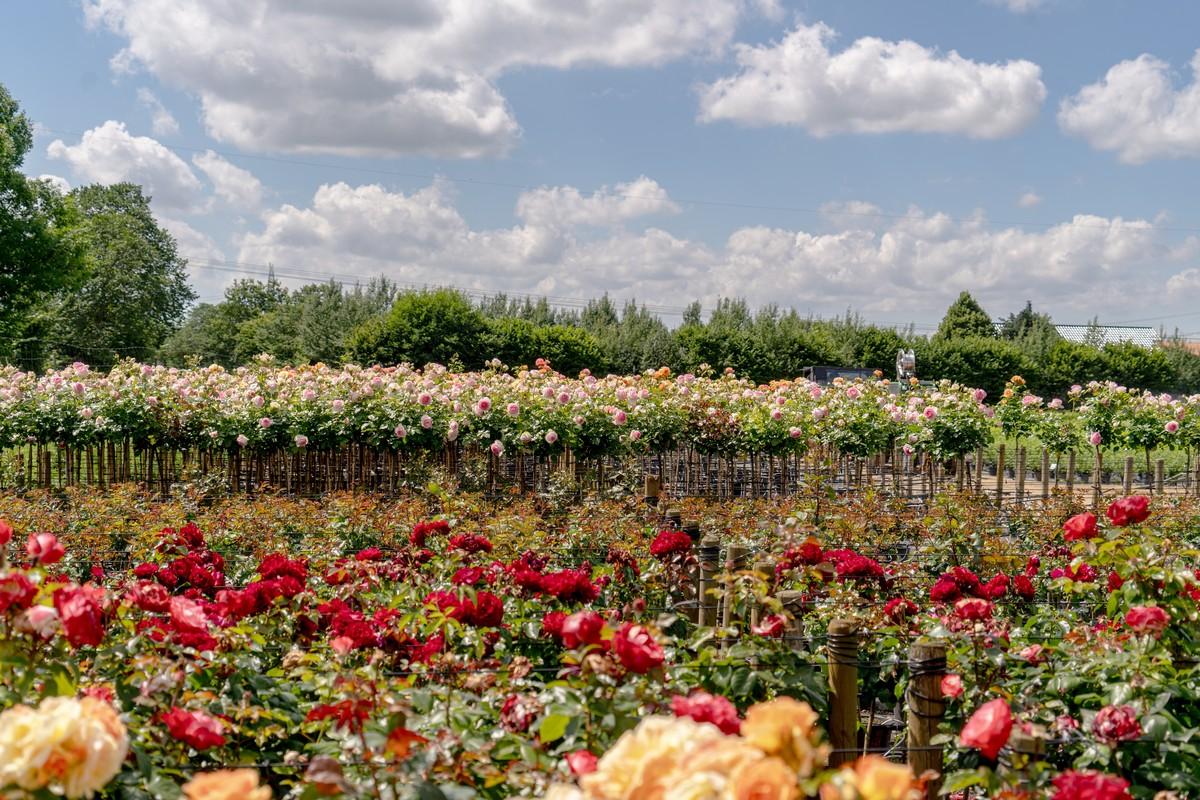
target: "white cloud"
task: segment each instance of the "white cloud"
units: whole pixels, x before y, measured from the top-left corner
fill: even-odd
[[[166,136],[178,134],[180,129],[178,122],[170,112],[150,90],[144,87],[138,89],[137,96],[139,101],[151,114],[153,134],[160,136]]]
[[[1035,192],[1030,191],[1022,194],[1017,201],[1017,205],[1022,208],[1032,208],[1042,203],[1043,198]]]
[[[202,209],[202,184],[185,162],[153,138],[129,135],[124,123],[110,120],[101,125],[85,132],[77,145],[67,145],[61,140],[55,140],[47,148],[48,158],[66,160],[77,179],[83,182],[113,183],[127,181],[142,185],[157,209],[171,211],[196,211]]]
[[[232,206],[250,210],[257,209],[262,201],[263,187],[259,179],[250,172],[234,165],[211,150],[192,157],[192,163],[205,173],[212,185],[216,196]]]
[[[158,222],[175,238],[179,255],[188,259],[189,282],[201,300],[219,297],[225,288],[240,276],[233,272],[209,269],[214,263],[219,264],[227,259],[221,248],[211,237],[179,219],[159,216]]]
[[[1136,164],[1159,158],[1200,157],[1200,49],[1191,60],[1192,82],[1177,89],[1173,85],[1170,64],[1147,54],[1113,65],[1101,81],[1086,86],[1075,95],[1063,100],[1058,115],[1059,125],[1064,132],[1083,138],[1096,149],[1115,151],[1122,162]]]
[[[437,184],[407,195],[372,185],[354,187],[341,183],[320,187],[307,207],[285,205],[263,215],[264,227],[240,238],[238,259],[248,263],[275,263],[282,273],[294,268],[364,276],[383,274],[403,283],[452,285],[490,291],[530,292],[586,297],[603,293],[678,306],[695,297],[709,303],[721,296],[742,296],[753,304],[775,303],[833,315],[851,307],[870,315],[888,314],[907,319],[937,319],[959,291],[968,290],[998,312],[1019,307],[1029,295],[1040,298],[1039,306],[1067,320],[1090,318],[1120,296],[1123,309],[1161,306],[1162,265],[1173,261],[1171,247],[1149,221],[1079,215],[1045,230],[991,226],[981,214],[962,220],[913,208],[900,217],[873,216],[879,209],[863,202],[833,206],[826,223],[838,223],[830,233],[756,226],[737,229],[718,247],[678,236],[659,228],[629,229],[630,216],[601,236],[581,236],[574,226],[595,224],[596,217],[574,212],[581,204],[613,192],[586,195],[571,186],[539,190],[538,202],[567,198],[559,212],[530,213],[530,195],[523,196],[524,214],[513,228],[473,229],[458,212],[445,188]],[[615,217],[607,211],[599,217],[607,223]],[[862,214],[836,216],[847,208]]]
[[[1047,0],[986,0],[992,5],[1003,7],[1015,13],[1028,13],[1039,9],[1043,7],[1047,4]]]
[[[971,61],[953,51],[943,54],[908,40],[893,42],[871,37],[860,38],[835,55],[828,47],[836,32],[822,23],[799,26],[778,42],[760,46],[738,45],[737,54],[740,72],[700,88],[700,118],[704,121],[730,120],[750,125],[788,125],[802,127],[817,137],[838,133],[931,132],[961,134],[977,138],[996,138],[1015,135],[1035,118],[1046,94],[1039,65],[1023,60],[992,64]]]
[[[71,190],[71,185],[68,180],[60,176],[52,174],[43,174],[37,176],[37,180],[46,181],[56,188],[60,192],[65,194]]]
[[[529,224],[552,227],[582,225],[612,226],[637,217],[665,213],[677,213],[679,208],[657,182],[641,175],[636,181],[618,184],[611,189],[604,187],[589,196],[584,196],[574,187],[544,187],[524,193],[517,200],[517,216]]]
[[[218,4],[208,0],[84,0],[85,19],[122,37],[127,45],[111,62],[115,71],[146,69],[167,84],[198,95],[207,131],[216,138],[247,149],[382,156],[417,154],[458,158],[504,154],[519,139],[520,127],[494,80],[505,71],[530,66],[566,69],[581,65],[620,67],[654,65],[695,53],[715,52],[728,43],[740,18],[751,8],[776,9],[774,2],[739,0],[631,0],[579,3],[520,0],[409,0],[399,3],[376,0],[265,0]]]

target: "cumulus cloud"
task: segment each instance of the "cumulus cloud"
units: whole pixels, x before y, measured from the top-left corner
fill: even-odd
[[[177,134],[180,130],[178,122],[170,112],[150,90],[143,87],[138,90],[137,95],[139,102],[151,113],[152,131],[159,136],[167,136]]]
[[[1047,0],[986,0],[992,5],[1003,7],[1015,13],[1028,13],[1034,11],[1043,7],[1047,4]]]
[[[598,216],[577,212],[595,197],[608,210],[613,192],[584,193],[573,187],[554,187],[521,196],[516,209],[519,225],[476,230],[457,212],[451,194],[438,183],[407,195],[377,186],[339,183],[320,187],[308,205],[285,205],[263,214],[263,228],[241,236],[238,259],[248,263],[274,263],[282,269],[324,270],[337,263],[339,272],[367,277],[382,274],[404,283],[445,284],[490,291],[531,292],[587,297],[603,293],[678,306],[694,297],[710,303],[720,296],[742,296],[754,304],[776,303],[824,313],[839,313],[849,306],[869,314],[889,313],[908,319],[936,318],[964,288],[998,309],[1016,308],[1030,295],[1052,312],[1084,320],[1120,296],[1124,308],[1162,303],[1157,292],[1168,276],[1153,277],[1172,257],[1171,247],[1149,221],[1079,215],[1044,230],[992,226],[980,214],[963,220],[915,208],[898,217],[883,217],[871,204],[851,202],[828,208],[828,232],[758,226],[740,227],[717,245],[681,237],[659,227],[633,228],[628,217],[605,210]],[[583,236],[575,227],[595,224],[598,219],[614,225],[601,236]]]
[[[50,184],[60,192],[65,194],[71,190],[71,185],[68,180],[61,176],[50,174],[42,174],[37,176],[37,180],[48,182]]]
[[[741,71],[700,88],[700,119],[707,122],[729,120],[749,125],[784,125],[800,127],[819,137],[837,133],[937,132],[989,139],[1015,135],[1035,118],[1046,94],[1039,66],[1024,59],[993,64],[971,61],[952,50],[944,54],[908,40],[894,42],[872,37],[860,38],[839,53],[832,53],[829,46],[836,34],[829,26],[820,23],[798,26],[780,41],[759,46],[738,45],[736,57]]]
[[[250,172],[234,165],[213,151],[209,150],[193,157],[192,162],[196,167],[203,171],[209,180],[217,197],[234,207],[250,210],[258,208],[262,201],[263,187],[259,179]]]
[[[168,211],[197,211],[203,208],[201,182],[184,161],[153,138],[129,134],[124,123],[110,120],[101,125],[85,132],[78,144],[68,145],[56,138],[47,148],[48,158],[66,161],[76,178],[83,182],[113,183],[127,181],[142,185],[157,209]]]
[[[545,187],[523,193],[517,200],[517,216],[530,224],[551,227],[582,225],[610,226],[642,216],[665,213],[677,213],[680,209],[657,182],[641,175],[636,181],[618,184],[611,189],[604,187],[587,197],[573,187]]]
[[[1017,201],[1017,205],[1022,208],[1034,208],[1042,202],[1042,197],[1035,192],[1030,191],[1022,194]]]
[[[1122,162],[1137,164],[1158,158],[1200,157],[1200,49],[1191,60],[1192,81],[1178,88],[1173,85],[1170,65],[1148,54],[1113,65],[1101,81],[1086,86],[1075,95],[1062,101],[1058,115],[1059,125],[1064,132],[1084,139],[1096,149],[1115,151]]]
[[[108,29],[126,41],[111,63],[116,71],[148,70],[162,81],[198,96],[207,131],[215,138],[248,149],[368,156],[426,155],[450,158],[504,154],[519,138],[520,126],[494,82],[504,71],[530,66],[566,69],[580,65],[619,67],[655,65],[690,54],[717,51],[729,42],[740,18],[750,9],[777,10],[775,2],[736,0],[628,0],[580,5],[519,0],[411,0],[401,3],[360,0],[330,3],[313,0],[262,0],[252,3],[215,3],[203,0],[83,0],[87,22]]]

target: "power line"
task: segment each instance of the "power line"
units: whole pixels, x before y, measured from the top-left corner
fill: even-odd
[[[437,173],[426,173],[310,161],[272,156],[250,154],[207,147],[166,143],[154,140],[167,150],[197,153],[210,151],[224,157],[246,159],[297,166],[435,181],[445,181],[449,183],[533,191],[547,187],[519,183],[463,177],[454,177]],[[789,206],[691,198],[671,198],[677,203],[690,205],[835,216],[848,216],[900,220],[923,221],[929,219],[928,215],[911,213],[899,214],[876,210],[872,211],[822,207]],[[1110,229],[1112,224],[1099,224],[1002,220],[981,220],[975,217],[965,217],[937,214],[937,216],[958,224],[986,225],[990,227],[1051,228],[1066,224],[1079,228]],[[1127,220],[1142,229],[1182,233],[1200,233],[1200,227],[1164,226],[1152,222]],[[114,141],[116,137],[107,137],[94,131],[80,132],[42,127],[40,131],[66,136],[84,137],[85,133],[96,139]],[[628,192],[608,192],[609,196],[637,200],[659,200],[661,196],[651,196]]]

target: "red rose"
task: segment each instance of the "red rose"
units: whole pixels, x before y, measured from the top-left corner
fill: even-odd
[[[509,732],[520,733],[528,730],[541,710],[541,705],[534,697],[514,694],[508,696],[502,705],[500,713],[500,722],[502,727]]]
[[[599,588],[591,579],[591,569],[587,565],[576,570],[568,569],[540,576],[539,587],[544,593],[548,594],[565,603],[589,603],[595,600],[599,594]]]
[[[681,696],[673,697],[671,703],[672,710],[676,717],[688,717],[697,722],[711,723],[727,735],[738,735],[741,729],[741,721],[736,708],[727,698],[702,691],[696,691],[687,697]]]
[[[27,553],[34,562],[44,565],[52,564],[61,560],[65,554],[65,549],[58,541],[55,535],[50,533],[35,533],[28,537],[26,548]]]
[[[997,600],[1005,596],[1009,583],[1009,577],[1003,573],[999,573],[981,587],[980,594],[984,597],[990,600]]]
[[[473,606],[468,613],[467,621],[477,627],[499,627],[503,619],[504,610],[503,601],[492,592],[482,591],[476,594]]]
[[[377,547],[368,547],[358,552],[355,556],[355,560],[362,562],[373,561],[381,559],[383,554],[381,549]]]
[[[86,645],[97,646],[102,642],[104,635],[104,626],[101,602],[103,598],[103,590],[93,586],[68,586],[54,592],[54,604],[62,623],[67,640],[73,647],[78,648]]]
[[[563,627],[566,615],[563,611],[549,611],[544,615],[541,623],[542,633],[543,637],[551,638],[561,640]]]
[[[580,611],[567,616],[562,624],[561,635],[564,646],[570,649],[574,649],[584,645],[592,645],[599,644],[604,626],[604,619],[595,611]]]
[[[1107,706],[1098,712],[1093,720],[1092,729],[1097,738],[1109,745],[1114,746],[1120,742],[1133,740],[1141,736],[1142,729],[1138,720],[1136,711],[1129,705]]]
[[[962,746],[976,748],[990,761],[995,761],[1001,750],[1007,743],[1013,727],[1013,717],[1007,702],[1001,699],[994,699],[979,707],[973,714],[961,731],[960,738]]]
[[[940,685],[941,692],[944,697],[953,698],[958,698],[962,696],[964,692],[964,687],[960,676],[956,674],[948,674],[943,676]]]
[[[160,719],[166,726],[171,736],[197,750],[204,750],[224,745],[226,741],[223,722],[209,715],[198,711],[189,711],[179,707],[172,707],[170,711],[161,714]]]
[[[1092,539],[1098,535],[1097,518],[1093,513],[1083,513],[1071,517],[1063,524],[1064,540],[1068,542],[1072,541]]]
[[[142,581],[135,585],[127,591],[126,598],[135,606],[144,611],[153,612],[161,612],[166,611],[171,598],[166,589],[161,584]]]
[[[183,632],[207,632],[209,625],[208,620],[199,604],[184,597],[171,597],[169,603],[169,609],[172,622],[176,629]]]
[[[884,615],[894,624],[898,624],[918,611],[918,606],[911,601],[905,598],[894,598],[886,603],[883,610]]]
[[[774,638],[782,636],[786,628],[786,618],[781,614],[774,614],[763,617],[757,625],[752,626],[752,632],[757,635],[770,638]]]
[[[624,623],[614,636],[614,648],[617,656],[621,663],[628,671],[640,674],[644,674],[660,666],[665,660],[664,650],[655,640],[651,632],[644,627],[633,623]]]
[[[1137,634],[1142,635],[1152,635],[1156,637],[1161,635],[1170,622],[1170,615],[1162,608],[1155,606],[1138,606],[1130,609],[1125,616],[1125,624]]]
[[[473,586],[479,583],[483,578],[483,569],[479,567],[464,567],[457,570],[451,578],[451,582],[455,585],[466,585]]]
[[[492,552],[493,546],[491,542],[486,537],[477,535],[476,534],[458,534],[450,538],[448,542],[448,548],[452,550],[459,550],[469,555],[481,552]]]
[[[11,541],[13,537],[13,529],[9,523],[6,520],[0,519],[0,548],[7,546]]]
[[[1036,595],[1036,590],[1031,580],[1025,575],[1018,575],[1013,578],[1013,589],[1015,594],[1022,599],[1027,600],[1033,600]]]
[[[1132,800],[1128,791],[1129,781],[1121,778],[1094,771],[1077,771],[1072,770],[1061,773],[1052,780],[1055,790],[1051,800]]]
[[[661,530],[650,546],[650,554],[654,557],[664,561],[674,555],[686,553],[692,549],[692,539],[685,532],[669,530]]]
[[[573,775],[578,776],[589,774],[596,771],[598,759],[594,754],[586,750],[577,750],[567,755],[566,760],[568,767]]]
[[[10,610],[20,611],[29,608],[37,594],[37,587],[24,574],[15,572],[0,576],[0,613],[4,613]]]
[[[1115,571],[1110,571],[1107,581],[1107,588],[1109,593],[1114,592],[1122,588],[1124,584],[1124,579]]]
[[[933,602],[944,603],[953,602],[961,597],[961,591],[958,585],[953,579],[943,575],[931,588],[930,593],[930,598]]]
[[[1149,498],[1141,495],[1135,495],[1118,499],[1109,505],[1106,512],[1106,516],[1113,525],[1122,526],[1141,523],[1149,517]]]
[[[992,618],[994,606],[990,601],[977,598],[964,598],[957,602],[954,609],[956,616],[968,621],[982,621]]]

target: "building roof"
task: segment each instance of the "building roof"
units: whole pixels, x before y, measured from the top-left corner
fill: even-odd
[[[1055,324],[1055,330],[1065,340],[1078,343],[1093,343],[1100,346],[1110,343],[1132,343],[1149,349],[1162,344],[1162,337],[1157,330],[1151,327],[1129,326],[1111,326],[1083,324]],[[995,322],[997,333],[1002,330],[1003,323]],[[1094,328],[1096,334],[1091,334]]]
[[[1159,345],[1162,338],[1154,327],[1123,326],[1055,325],[1057,331],[1065,340],[1082,343],[1096,340],[1088,335],[1094,329],[1096,333],[1091,336],[1099,338],[1098,345],[1127,342],[1150,348]]]

